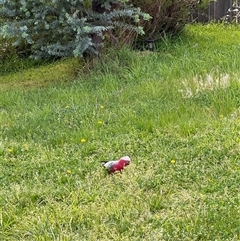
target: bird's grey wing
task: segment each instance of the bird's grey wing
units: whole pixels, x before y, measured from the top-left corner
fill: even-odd
[[[118,162],[116,161],[110,161],[104,164],[104,166],[105,168],[109,170],[110,169]]]

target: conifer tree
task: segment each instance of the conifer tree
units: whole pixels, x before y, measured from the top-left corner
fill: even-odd
[[[112,30],[115,26],[133,29],[141,34],[143,33],[143,29],[137,24],[140,18],[148,19],[149,15],[141,12],[139,8],[134,8],[126,4],[127,0],[93,0],[92,2],[89,0],[0,0],[0,19],[5,19],[0,26],[0,35],[6,38],[10,38],[14,39],[14,46],[19,46],[24,41],[30,48],[32,56],[36,58],[43,58],[51,56],[55,56],[59,57],[66,56],[70,56],[81,57],[84,52],[88,52],[97,53],[102,45],[102,40],[106,32]],[[126,19],[130,21],[126,24]]]

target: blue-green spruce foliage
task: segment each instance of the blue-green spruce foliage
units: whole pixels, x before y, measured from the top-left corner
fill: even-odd
[[[70,56],[81,57],[84,52],[90,52],[97,53],[99,43],[94,43],[91,36],[96,35],[104,39],[104,33],[117,27],[135,30],[139,33],[143,33],[143,29],[138,24],[140,18],[148,19],[150,15],[142,13],[139,8],[134,8],[126,4],[124,0],[110,0],[106,1],[98,0],[93,0],[94,3],[100,4],[106,11],[102,13],[92,11],[92,2],[88,0],[11,0],[0,0],[0,21],[1,24],[0,29],[0,36],[7,38],[12,38],[16,47],[23,43],[23,42],[29,46],[32,56],[36,58],[43,58],[53,56],[61,57],[64,56]],[[112,4],[121,4],[121,9],[111,9]]]

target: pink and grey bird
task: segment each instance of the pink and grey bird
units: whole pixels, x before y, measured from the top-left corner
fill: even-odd
[[[114,161],[102,162],[102,164],[107,170],[109,174],[115,173],[116,172],[120,172],[121,174],[125,166],[129,165],[131,160],[129,156],[125,156],[123,157],[118,160]]]

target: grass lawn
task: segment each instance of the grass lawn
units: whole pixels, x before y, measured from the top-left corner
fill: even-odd
[[[16,69],[9,67],[9,71],[2,71],[0,82],[0,240],[9,241],[25,240],[50,241],[89,241],[104,240],[128,241],[195,240],[236,241],[240,240],[240,71],[240,29],[235,26],[209,25],[188,25],[182,35],[172,40],[165,38],[157,44],[155,52],[133,52],[125,48],[108,52],[102,62],[97,64],[90,73],[86,74],[77,60],[69,59],[49,64],[25,67],[24,63]],[[117,159],[128,154],[132,161],[122,174],[107,175],[100,161]]]

